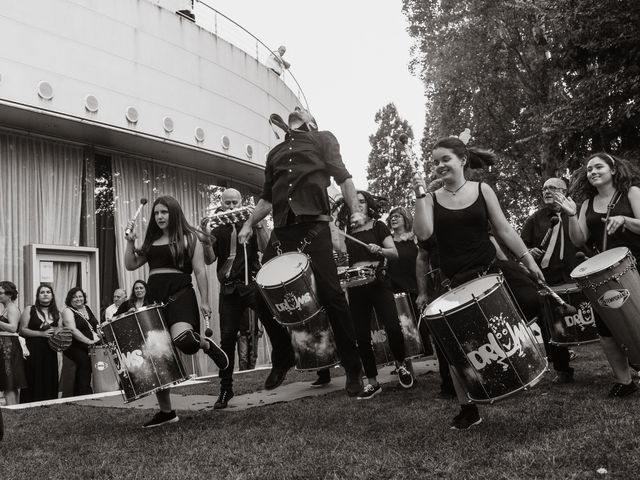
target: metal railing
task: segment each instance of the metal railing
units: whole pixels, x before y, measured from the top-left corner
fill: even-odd
[[[254,35],[232,19],[221,13],[204,1],[200,0],[193,0],[194,12],[199,4],[203,9],[196,13],[196,24],[236,46],[261,63],[268,67],[267,62],[271,56],[278,54],[271,49]],[[288,68],[284,70],[280,77],[308,111],[309,106],[305,95],[300,85],[295,77]]]

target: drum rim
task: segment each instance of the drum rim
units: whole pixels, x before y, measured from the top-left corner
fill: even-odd
[[[630,249],[626,247],[616,247],[596,255],[586,260],[572,270],[570,274],[570,277],[575,280],[582,279],[587,279],[594,276],[599,274],[606,270],[612,269],[616,267],[622,263],[627,257],[632,256]],[[584,274],[577,271],[581,268],[584,268],[585,264],[589,262],[600,255],[617,251],[625,251],[625,254],[614,263],[599,270]]]
[[[423,311],[422,315],[425,319],[440,318],[444,315],[450,315],[459,312],[473,304],[473,301],[468,301],[449,310],[445,311],[440,310],[434,313],[428,313],[429,307],[443,297],[461,289],[471,283],[475,282],[479,279],[483,279],[491,277],[495,277],[500,280],[488,290],[481,293],[481,295],[475,297],[476,301],[482,300],[499,288],[500,285],[504,284],[504,275],[500,274],[490,274],[470,280],[441,295],[427,305]]]
[[[113,317],[109,320],[103,322],[101,326],[103,327],[112,323],[119,319],[124,318],[128,316],[133,315],[154,309],[160,309],[164,308],[165,304],[161,303],[154,303],[152,304],[143,306],[139,308],[135,309],[135,311],[129,312],[125,312],[119,315]]]
[[[549,285],[549,287],[554,293],[558,294],[573,293],[582,292],[582,288],[576,283],[565,283],[553,286]],[[539,295],[550,295],[552,294],[545,289],[539,290]],[[574,289],[560,289],[560,287],[565,287],[573,284]]]
[[[272,262],[276,260],[285,256],[298,255],[305,257],[307,267],[310,267],[311,262],[309,256],[302,252],[286,252],[276,256],[264,263],[260,269],[256,274],[255,279],[256,283],[262,288],[270,289],[268,288],[278,287],[283,284],[287,285],[291,282],[299,278],[308,269],[301,270],[297,275],[290,279],[285,282],[281,282],[277,284],[272,284],[266,285],[261,282],[260,281],[261,272]]]

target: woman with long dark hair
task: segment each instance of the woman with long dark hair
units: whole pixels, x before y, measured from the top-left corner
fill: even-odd
[[[627,247],[636,259],[640,259],[640,180],[640,173],[629,161],[601,152],[590,155],[584,166],[574,172],[570,194],[583,202],[579,210],[572,197],[566,197],[560,192],[555,193],[556,202],[569,218],[569,235],[573,244],[579,247],[588,246],[599,252],[617,247]],[[597,315],[595,319],[601,345],[614,374],[616,381],[609,393],[609,397],[625,397],[638,390],[638,386],[632,378],[632,373],[626,353],[614,339],[610,330]],[[604,246],[605,231],[608,240]]]
[[[437,141],[431,151],[436,173],[443,180],[443,185],[428,196],[419,194],[427,189],[421,176],[414,177],[414,184],[417,194],[414,230],[419,239],[424,241],[435,235],[438,247],[439,266],[443,276],[454,287],[473,279],[480,274],[503,272],[516,297],[517,302],[527,318],[531,319],[539,314],[539,303],[536,285],[525,274],[509,264],[496,259],[497,251],[490,238],[490,227],[495,236],[519,259],[538,280],[544,281],[543,275],[521,239],[506,219],[493,189],[485,183],[467,180],[467,170],[487,167],[495,163],[495,156],[492,152],[478,148],[468,147],[457,137],[446,137]],[[477,406],[469,401],[465,391],[454,375],[454,385],[462,408],[451,424],[452,429],[466,429],[482,421]]]
[[[392,353],[397,363],[397,369],[400,385],[404,388],[411,388],[413,384],[413,377],[405,361],[405,351],[404,340],[391,286],[387,279],[378,274],[371,283],[348,288],[349,304],[356,331],[358,349],[368,381],[363,390],[356,398],[361,399],[369,399],[382,390],[377,380],[377,367],[371,343],[371,317],[374,310],[384,326]],[[350,225],[349,220],[351,213],[343,202],[338,213],[336,223],[340,229],[346,228],[348,233],[362,243],[356,242],[348,238],[345,240],[350,266],[355,267],[367,265],[376,265],[379,273],[387,259],[398,259],[398,253],[388,228],[380,219],[381,211],[377,201],[368,191],[358,191],[357,196],[361,212],[365,217],[365,224],[355,228]]]
[[[136,280],[133,285],[129,298],[123,302],[117,310],[116,315],[119,315],[148,305],[149,301],[147,299],[147,291],[148,287],[146,282],[142,280]]]
[[[134,270],[148,263],[150,269],[147,284],[147,298],[149,302],[162,303],[166,304],[164,309],[165,319],[175,346],[184,353],[190,355],[195,354],[201,349],[212,359],[219,369],[225,369],[228,365],[229,361],[223,350],[209,338],[200,338],[200,313],[207,318],[211,315],[208,294],[208,282],[202,246],[198,239],[195,228],[188,224],[180,205],[175,198],[167,195],[156,198],[152,208],[152,218],[148,225],[142,246],[139,250],[134,247],[136,235],[133,231],[133,222],[130,222],[125,233],[127,244],[125,255],[125,265],[128,270]],[[142,426],[146,428],[156,427],[168,423],[178,422],[178,418],[171,405],[169,390],[164,388],[156,393],[160,411],[149,421]],[[192,273],[195,275],[201,301],[199,308],[191,280]]]
[[[40,285],[36,292],[34,304],[25,308],[20,320],[20,335],[25,338],[27,347],[30,353],[25,362],[27,381],[28,387],[21,394],[21,403],[33,402],[58,398],[58,368],[57,353],[48,345],[48,340],[53,334],[55,328],[59,326],[61,315],[58,309],[52,287],[48,285]]]

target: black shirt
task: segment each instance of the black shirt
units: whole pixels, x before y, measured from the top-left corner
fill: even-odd
[[[394,261],[390,261],[387,273],[392,285],[394,292],[399,293],[404,292],[413,295],[417,295],[416,262],[418,251],[418,247],[415,240],[412,238],[406,240],[394,241],[398,254],[398,259]]]
[[[589,232],[588,244],[598,251],[602,251],[605,222],[601,221],[606,217],[606,213],[598,213],[593,210],[593,197],[588,202],[586,213],[586,221]],[[617,247],[628,247],[636,259],[640,258],[640,235],[633,232],[628,229],[619,228],[613,235],[608,235],[607,242],[607,250]],[[631,205],[628,198],[628,194],[623,194],[612,209],[610,213],[610,217],[620,215],[635,218]]]
[[[570,274],[578,263],[576,256],[577,250],[570,240],[568,229],[569,223],[569,219],[567,215],[563,213],[561,218],[564,235],[564,245],[563,260],[560,259],[561,239],[559,235],[547,267],[542,269],[544,275],[547,282],[551,285],[555,285],[563,283],[573,283]],[[546,207],[538,210],[526,220],[521,233],[521,237],[527,248],[541,248],[541,244],[551,225],[551,217],[558,215],[553,209]],[[543,257],[541,257],[535,261],[540,265]],[[550,239],[545,244],[543,248],[548,248]]]
[[[372,228],[352,233],[350,235],[367,244],[375,244],[382,247],[384,239],[392,234],[386,224],[378,220],[375,220]],[[358,262],[379,262],[385,259],[383,257],[372,253],[365,247],[347,238],[345,243],[349,257],[349,263],[352,265]]]
[[[334,178],[337,183],[341,184],[351,176],[344,166],[337,140],[333,134],[327,131],[317,132],[291,131],[285,136],[285,140],[270,151],[267,158],[265,170],[265,179],[261,198],[271,203],[273,207],[274,227],[286,226],[290,218],[296,216],[307,216],[330,215],[330,206],[327,188],[330,184],[330,177]]]
[[[225,224],[215,228],[212,233],[215,237],[217,241],[213,247],[215,255],[217,256],[217,271],[218,277],[221,282],[244,282],[244,256],[243,245],[236,241],[236,255],[231,268],[229,275],[226,279],[219,278],[224,272],[220,272],[230,255],[230,251],[232,228],[232,224]],[[250,281],[260,268],[260,264],[258,256],[258,250],[255,229],[254,233],[249,240],[247,244],[247,256],[249,267],[248,272]],[[243,226],[240,222],[236,227],[238,233]]]

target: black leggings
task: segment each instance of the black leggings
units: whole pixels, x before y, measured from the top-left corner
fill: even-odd
[[[371,319],[373,308],[384,325],[389,341],[390,348],[396,360],[400,362],[404,361],[405,353],[404,341],[392,290],[384,281],[377,280],[372,283],[349,289],[349,303],[356,330],[358,349],[365,373],[367,377],[376,377],[377,373],[376,363],[371,342]]]

